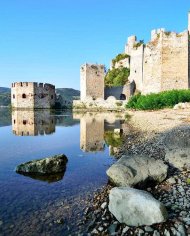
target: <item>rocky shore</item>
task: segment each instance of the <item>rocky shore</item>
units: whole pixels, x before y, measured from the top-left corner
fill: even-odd
[[[131,117],[128,122],[129,128],[129,132],[124,135],[124,142],[122,147],[115,149],[115,154],[119,160],[113,165],[117,166],[121,164],[125,167],[123,174],[130,176],[130,183],[127,183],[126,186],[131,186],[138,191],[143,190],[151,194],[154,199],[164,206],[168,214],[167,220],[163,218],[163,221],[147,225],[143,223],[138,226],[133,226],[129,223],[125,224],[111,208],[109,196],[113,194],[112,191],[115,186],[124,186],[125,184],[118,181],[118,177],[114,170],[112,174],[116,177],[110,177],[111,182],[103,189],[101,193],[97,193],[94,197],[94,201],[93,206],[85,210],[85,216],[86,220],[83,222],[86,226],[86,234],[91,235],[150,235],[157,236],[162,235],[166,236],[179,235],[190,235],[190,203],[189,199],[190,195],[190,171],[189,167],[190,141],[189,137],[190,135],[190,111],[186,109],[184,110],[172,110],[167,110],[148,112],[128,112]],[[146,181],[142,184],[141,178],[144,180],[150,177],[152,169],[152,177],[156,171],[156,167],[158,163],[162,163],[163,167],[167,165],[167,173],[163,172],[159,181]],[[142,157],[143,156],[148,157],[150,162],[156,163],[151,165],[145,160],[146,165],[140,169],[141,165],[137,166],[130,158]],[[129,157],[127,165],[123,164],[121,160]],[[149,205],[144,211],[144,215],[151,210]],[[128,172],[135,165],[135,167],[131,173]],[[146,176],[140,176],[147,171]],[[119,201],[123,198],[120,195]],[[119,172],[120,177],[123,175]],[[137,203],[137,208],[140,206]]]

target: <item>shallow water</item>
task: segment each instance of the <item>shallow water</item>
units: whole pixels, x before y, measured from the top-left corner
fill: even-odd
[[[84,207],[89,206],[95,192],[106,184],[108,180],[105,172],[114,161],[114,157],[110,155],[111,146],[108,148],[109,144],[118,146],[119,142],[118,136],[113,140],[112,135],[114,128],[121,129],[124,124],[124,119],[123,115],[110,113],[99,113],[73,114],[68,112],[32,111],[13,111],[12,114],[6,109],[0,109],[0,215],[0,235],[64,235],[75,234],[79,229],[77,222],[82,219]],[[61,153],[65,154],[68,159],[65,173],[55,176],[40,178],[34,176],[30,177],[15,173],[15,167],[20,164],[31,160],[43,158]],[[105,134],[112,134],[107,136],[105,143]]]

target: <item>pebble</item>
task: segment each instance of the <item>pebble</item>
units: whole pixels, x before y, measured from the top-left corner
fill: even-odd
[[[122,230],[122,235],[126,233],[130,228],[127,226]]]
[[[153,232],[155,230],[149,226],[145,226],[145,231],[148,232]]]
[[[107,207],[107,202],[103,202],[105,203],[102,203],[101,208],[104,209]]]
[[[160,236],[160,234],[156,229],[153,234],[153,236]]]
[[[3,221],[0,221],[0,226],[4,225],[3,224]]]

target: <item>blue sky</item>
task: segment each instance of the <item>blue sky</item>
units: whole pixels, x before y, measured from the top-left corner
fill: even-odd
[[[150,31],[155,28],[163,27],[169,30],[180,32],[187,28],[187,14],[190,9],[190,0],[160,0],[158,1],[146,0],[77,0],[2,0],[0,2],[0,87],[10,87],[11,82],[22,81],[32,81],[53,83],[57,87],[71,87],[79,90],[80,78],[80,65],[86,62],[93,63],[101,63],[109,67],[110,62],[113,57],[124,50],[124,46],[128,36],[135,34],[140,39],[149,40],[150,36]]]

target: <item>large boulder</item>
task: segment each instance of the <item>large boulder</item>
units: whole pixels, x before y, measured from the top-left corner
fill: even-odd
[[[59,155],[57,155],[50,157],[42,159],[37,160],[33,160],[19,165],[16,167],[16,172],[20,173],[31,174],[38,174],[45,175],[49,174],[60,173],[65,171],[67,161],[68,161],[67,157],[63,154]]]
[[[155,160],[154,158],[150,158],[147,156],[137,155],[133,155],[135,156],[122,156],[121,159],[111,166],[106,172],[111,182],[115,184],[117,186],[121,186],[123,187],[128,186],[145,185],[150,182],[154,183],[158,183],[163,181],[167,176],[167,174],[168,166],[163,163],[163,161],[159,160]]]
[[[177,128],[167,133],[165,136],[164,142],[165,146],[165,160],[175,167],[181,170],[186,169],[190,169],[190,128],[188,127],[179,127],[181,128]]]
[[[151,225],[156,223],[160,223],[166,221],[168,216],[167,211],[163,204],[161,203],[153,197],[150,193],[140,190],[135,189],[128,187],[116,187],[111,190],[109,196],[109,209],[110,211],[116,218],[120,223],[124,223],[130,226],[134,226]]]

